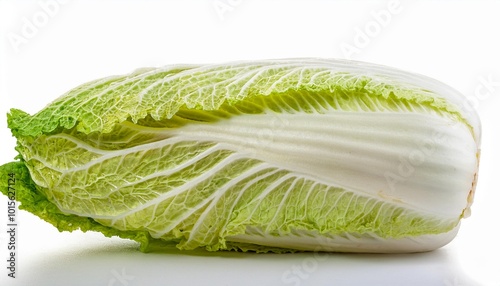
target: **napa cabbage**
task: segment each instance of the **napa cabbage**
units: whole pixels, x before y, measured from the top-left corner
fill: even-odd
[[[452,88],[427,77],[368,63],[320,59],[286,59],[204,65],[179,65],[142,69],[129,74],[99,79],[72,89],[33,115],[13,108],[8,115],[8,125],[17,140],[18,159],[0,167],[2,178],[14,173],[17,179],[17,200],[21,202],[21,208],[38,216],[63,231],[88,230],[138,241],[145,252],[156,244],[174,245],[180,249],[236,250],[264,252],[271,251],[411,252],[432,250],[448,243],[457,233],[461,219],[468,215],[474,194],[480,153],[480,122],[475,112],[466,106],[464,97]]]

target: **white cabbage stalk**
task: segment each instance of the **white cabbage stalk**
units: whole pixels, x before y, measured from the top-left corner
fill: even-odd
[[[385,67],[357,62],[315,59],[291,59],[195,66],[172,66],[139,70],[131,74],[100,79],[75,88],[32,116],[13,108],[8,116],[9,126],[18,141],[19,161],[1,166],[1,174],[16,174],[21,182],[18,193],[23,208],[41,217],[62,230],[91,230],[140,241],[144,250],[150,249],[152,244],[174,244],[181,249],[205,248],[209,250],[230,249],[277,252],[299,250],[353,252],[415,252],[432,250],[447,244],[457,233],[461,219],[468,216],[474,194],[480,153],[480,122],[475,112],[467,107],[464,97],[449,87],[430,78]]]

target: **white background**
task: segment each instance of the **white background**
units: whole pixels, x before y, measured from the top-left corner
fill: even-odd
[[[498,165],[500,161],[498,123],[500,103],[500,1],[492,1],[298,1],[215,0],[197,1],[100,1],[56,2],[52,0],[33,1],[0,1],[1,46],[0,51],[0,138],[1,142],[0,163],[11,161],[16,154],[14,150],[15,142],[6,126],[5,115],[12,106],[34,113],[66,91],[84,82],[104,76],[127,73],[139,67],[186,63],[202,63],[249,59],[300,57],[348,58],[387,65],[433,77],[461,91],[479,111],[483,125],[482,152],[479,182],[471,217],[463,221],[461,230],[453,242],[441,249],[430,253],[406,255],[366,255],[336,254],[319,256],[314,254],[264,255],[229,253],[190,253],[180,252],[147,254],[139,253],[134,243],[115,238],[110,239],[96,233],[59,233],[54,227],[23,211],[18,212],[18,266],[16,279],[7,278],[7,245],[6,238],[7,200],[2,195],[0,202],[0,285],[13,285],[263,285],[500,285],[500,249],[498,239],[500,208]]]

